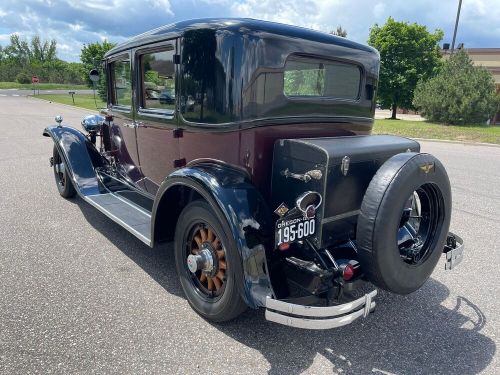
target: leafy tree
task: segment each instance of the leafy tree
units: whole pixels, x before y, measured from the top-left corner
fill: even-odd
[[[45,41],[42,44],[40,37],[36,34],[31,41],[31,55],[34,60],[42,62],[48,61],[52,61],[56,59],[56,46],[57,44],[55,40]]]
[[[448,124],[483,123],[492,118],[499,108],[500,98],[496,93],[493,76],[484,67],[474,66],[468,55],[464,51],[460,51],[450,57],[441,71],[434,77],[427,80],[420,80],[417,86],[413,102],[415,106],[420,109],[423,116],[432,121],[440,122]]]
[[[97,69],[100,74],[100,79],[97,85],[97,88],[99,96],[103,101],[106,101],[107,93],[106,77],[103,73],[101,63],[106,53],[116,45],[105,40],[101,43],[97,42],[84,45],[80,54],[80,59],[83,65],[82,71],[88,86],[93,88],[93,82],[90,80],[89,75],[90,70]]]
[[[438,44],[444,35],[440,29],[431,34],[425,26],[395,21],[391,16],[382,27],[375,24],[370,31],[368,44],[378,49],[381,57],[380,78],[378,90],[378,98],[383,107],[392,109],[392,119],[396,119],[396,112],[398,107],[412,108],[412,101],[415,88],[419,80],[426,79],[434,75],[442,64]]]
[[[347,31],[345,29],[344,30],[340,24],[339,26],[337,26],[336,30],[334,30],[330,31],[330,34],[342,37],[347,37]]]

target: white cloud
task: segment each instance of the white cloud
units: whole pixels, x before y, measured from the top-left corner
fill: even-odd
[[[424,24],[432,31],[437,28],[445,30],[445,41],[451,41],[456,12],[457,1],[420,0],[413,2],[405,2],[397,0],[202,0],[86,0],[82,2],[71,0],[2,0],[0,8],[0,44],[8,45],[10,33],[17,31],[25,39],[37,34],[44,39],[56,39],[59,45],[58,52],[61,58],[77,62],[83,44],[106,39],[118,42],[165,24],[187,19],[209,17],[248,17],[292,24],[328,32],[340,25],[347,30],[349,38],[362,43],[366,42],[370,28],[374,23],[383,24],[390,15],[399,20]],[[465,43],[466,47],[487,46],[500,48],[500,8],[497,0],[466,0],[463,5],[457,41]]]

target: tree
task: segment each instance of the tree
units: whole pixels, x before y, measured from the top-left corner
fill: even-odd
[[[336,30],[334,30],[330,31],[330,34],[342,37],[347,37],[347,31],[345,29],[344,30],[340,24],[339,26],[337,26]]]
[[[392,119],[396,119],[396,112],[398,107],[412,108],[412,101],[415,88],[419,80],[426,79],[436,74],[442,64],[438,44],[444,35],[440,29],[431,34],[425,26],[395,21],[391,16],[382,28],[376,24],[370,29],[368,44],[374,47],[380,52],[381,62],[378,92],[378,97],[383,107],[392,109]]]
[[[464,51],[460,51],[450,57],[441,70],[436,76],[427,80],[421,80],[417,85],[413,102],[415,106],[420,109],[423,116],[432,121],[440,122],[448,124],[483,123],[492,117],[499,110],[500,98],[496,93],[493,76],[484,67],[474,66],[472,61]]]
[[[102,65],[101,63],[106,53],[116,45],[105,40],[101,43],[97,42],[84,45],[80,54],[80,59],[83,65],[83,74],[89,87],[93,87],[93,82],[90,80],[89,75],[90,70],[97,69],[100,74],[100,79],[97,85],[97,88],[99,96],[103,101],[106,101],[107,92],[106,87],[106,78],[102,70]]]
[[[44,41],[42,44],[40,37],[36,34],[31,40],[31,55],[34,60],[42,62],[51,61],[56,60],[56,50],[57,42],[54,40],[48,41]]]

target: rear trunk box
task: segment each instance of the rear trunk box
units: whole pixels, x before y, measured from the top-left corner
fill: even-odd
[[[289,208],[294,207],[296,198],[305,191],[315,191],[321,194],[323,201],[316,214],[316,234],[310,239],[317,247],[322,248],[355,239],[357,218],[365,192],[372,178],[383,163],[393,155],[404,152],[420,152],[420,145],[415,141],[401,137],[386,135],[369,135],[328,138],[284,139],[276,141],[274,148],[272,182],[272,203],[274,209],[284,202]],[[288,169],[291,173],[302,174],[312,170],[319,170],[323,173],[319,180],[313,179],[307,182],[284,176],[283,172]],[[346,172],[347,160],[348,168]]]

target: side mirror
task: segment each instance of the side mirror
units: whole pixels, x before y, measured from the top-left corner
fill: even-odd
[[[97,69],[91,69],[89,73],[89,78],[92,82],[96,83],[98,82],[100,77],[99,73]]]

